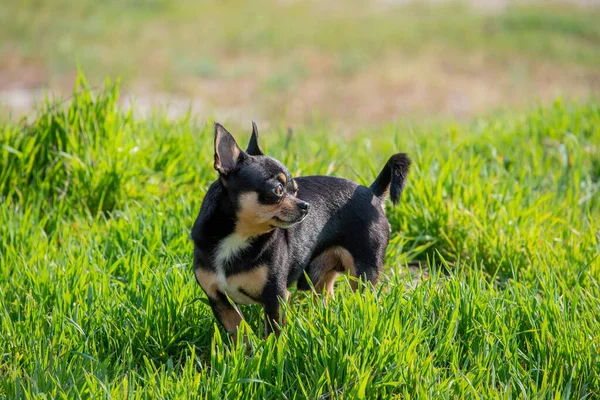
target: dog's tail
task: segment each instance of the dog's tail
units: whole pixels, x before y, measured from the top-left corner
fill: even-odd
[[[390,157],[388,161],[376,179],[370,187],[372,192],[383,201],[389,192],[392,203],[396,205],[404,188],[411,163],[411,161],[407,154],[403,153],[399,153]]]

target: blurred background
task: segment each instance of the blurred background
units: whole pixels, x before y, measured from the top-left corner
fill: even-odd
[[[584,101],[600,94],[600,1],[514,2],[502,0],[430,1],[377,0],[373,1],[261,1],[61,0],[0,0],[0,116],[11,118],[28,113],[45,94],[67,98],[80,69],[93,87],[102,85],[107,77],[122,80],[122,103],[145,115],[159,109],[176,118],[191,110],[199,119],[214,118],[248,124],[250,119],[272,123],[305,124],[317,120],[337,124],[343,132],[353,132],[370,126],[398,121],[467,120],[480,115],[552,102],[556,97]]]

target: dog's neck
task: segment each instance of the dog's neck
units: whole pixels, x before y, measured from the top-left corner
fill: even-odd
[[[217,206],[215,212],[215,214],[235,219],[237,205],[231,199],[228,190],[220,178],[217,182],[217,193],[215,201]]]
[[[216,206],[210,218],[216,221],[222,221],[227,224],[232,223],[230,227],[231,231],[215,237],[216,241],[213,252],[214,262],[216,266],[225,266],[238,257],[241,252],[247,249],[256,242],[263,243],[268,240],[274,231],[270,231],[259,235],[252,235],[246,232],[236,230],[237,219],[237,206],[232,200],[223,182],[220,179],[217,184],[218,189],[214,198]]]

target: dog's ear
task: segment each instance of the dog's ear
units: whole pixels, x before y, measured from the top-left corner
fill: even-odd
[[[236,166],[243,156],[243,151],[240,149],[232,135],[219,123],[215,123],[214,128],[215,135],[214,140],[214,167],[220,174],[225,175],[234,170]]]
[[[253,156],[260,156],[264,155],[258,144],[258,131],[256,123],[253,120],[252,125],[252,134],[247,148],[246,153]]]

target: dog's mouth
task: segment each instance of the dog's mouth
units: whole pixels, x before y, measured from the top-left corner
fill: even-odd
[[[274,226],[280,228],[288,228],[301,222],[306,218],[307,214],[304,214],[299,218],[295,220],[289,221],[284,220],[276,216],[273,219],[275,223]]]

